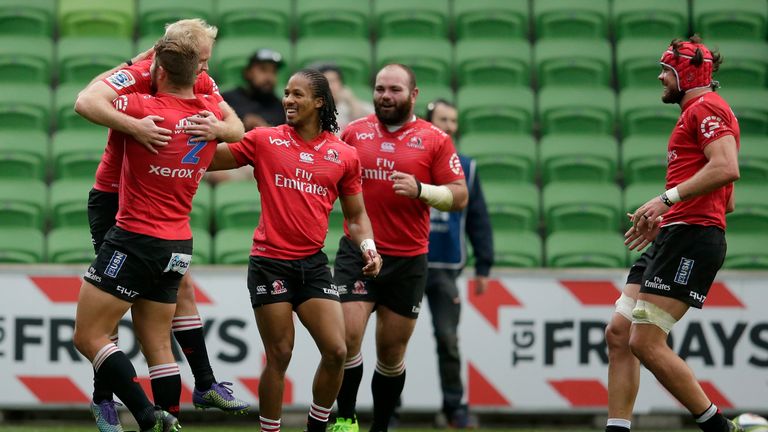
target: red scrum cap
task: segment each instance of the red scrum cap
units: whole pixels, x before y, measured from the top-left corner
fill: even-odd
[[[675,74],[679,91],[686,92],[691,89],[707,87],[712,84],[713,62],[713,56],[711,52],[704,44],[686,41],[671,44],[663,54],[660,60],[660,64],[673,70]]]

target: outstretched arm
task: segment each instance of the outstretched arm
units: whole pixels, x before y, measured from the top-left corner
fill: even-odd
[[[354,195],[340,196],[341,207],[347,224],[352,241],[360,246],[361,251],[365,264],[362,270],[364,275],[371,277],[377,276],[381,268],[382,262],[381,256],[376,251],[371,224],[365,209],[362,193],[358,193]]]
[[[227,143],[219,143],[211,163],[209,166],[207,171],[216,171],[233,169],[242,166],[237,161],[231,151]]]

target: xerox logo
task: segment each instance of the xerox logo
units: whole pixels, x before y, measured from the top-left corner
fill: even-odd
[[[162,167],[151,165],[148,173],[164,177],[179,178],[187,178],[192,179],[194,171],[193,169],[176,168],[172,169],[168,167]]]
[[[279,146],[284,146],[288,148],[290,148],[290,141],[270,136],[269,139],[270,144],[276,145]]]

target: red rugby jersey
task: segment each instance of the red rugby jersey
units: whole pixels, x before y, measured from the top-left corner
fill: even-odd
[[[191,137],[181,131],[188,118],[202,110],[209,110],[220,119],[221,115],[216,99],[207,95],[196,95],[196,99],[183,99],[167,94],[159,93],[155,96],[139,94],[120,95],[114,102],[115,108],[138,119],[152,114],[161,116],[165,119],[158,125],[172,131],[172,138],[168,145],[160,148],[157,155],[148,152],[129,135],[117,132],[112,133],[111,140],[122,140],[124,150],[121,163],[122,169],[119,192],[119,210],[116,217],[116,225],[128,231],[168,240],[183,240],[192,238],[189,221],[193,197],[215,153],[217,141],[189,143]]]
[[[420,200],[399,196],[394,193],[393,181],[389,179],[394,170],[414,175],[423,183],[441,185],[465,178],[451,138],[437,127],[422,119],[409,122],[392,134],[378,120],[375,113],[347,125],[341,136],[342,140],[357,149],[363,173],[363,194],[367,213],[371,221],[378,252],[394,256],[412,256],[427,253],[430,222],[429,206]]]
[[[342,142],[332,133],[324,132],[310,142],[305,142],[288,124],[270,128],[256,128],[246,133],[242,141],[228,145],[239,165],[252,165],[261,197],[262,209],[259,224],[254,233],[251,254],[272,258],[293,260],[305,258],[318,252],[323,246],[327,234],[329,214],[337,197],[357,194],[362,192],[359,161],[356,150]]]
[[[715,92],[709,92],[687,102],[683,107],[682,112],[675,128],[672,132],[668,143],[666,189],[674,187],[691,177],[708,162],[703,149],[712,142],[722,137],[730,135],[734,137],[738,148],[740,144],[740,135],[738,122],[729,105]],[[728,200],[733,192],[733,183],[703,195],[674,204],[664,216],[663,226],[681,223],[720,227],[724,230],[726,225],[725,212]]]
[[[150,69],[153,55],[150,57],[118,71],[102,80],[120,95],[135,93],[154,94],[151,83]],[[106,148],[96,172],[95,189],[105,192],[118,192],[122,157],[122,140],[113,143],[108,139]],[[206,72],[202,72],[198,77],[194,85],[193,93],[209,95],[217,104],[223,101],[216,83]]]

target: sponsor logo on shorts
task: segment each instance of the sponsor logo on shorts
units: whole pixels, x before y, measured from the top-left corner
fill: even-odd
[[[266,285],[257,285],[256,290],[256,294],[259,295],[266,295],[267,293]]]
[[[169,271],[176,272],[182,275],[186,273],[188,269],[192,259],[192,255],[179,253],[173,253],[171,258],[169,262],[164,271],[164,273]]]
[[[324,293],[328,295],[333,295],[331,296],[339,297],[339,292],[336,286],[332,284],[331,284],[330,288],[326,288],[324,287],[322,288]]]
[[[406,145],[407,147],[422,150],[424,150],[424,146],[421,138],[419,137],[411,137],[407,144]]]
[[[421,306],[421,302],[419,302],[418,305],[414,306],[412,306],[412,313],[417,314],[420,312]]]
[[[269,139],[270,144],[272,144],[278,146],[284,146],[288,148],[290,148],[290,141],[270,136]]]
[[[115,279],[118,274],[127,258],[127,255],[119,251],[115,251],[112,256],[109,263],[106,268],[104,275]]]
[[[698,302],[703,304],[705,301],[707,296],[691,291],[689,292],[689,296]]]
[[[654,276],[653,281],[647,280],[643,283],[646,288],[658,289],[659,290],[669,291],[671,290],[670,285],[666,284],[663,283],[663,279],[658,277]]]
[[[347,286],[345,285],[337,285],[336,288],[337,288],[337,292],[341,295],[345,295],[348,293]]]
[[[338,151],[334,149],[328,149],[325,156],[324,157],[325,160],[338,164],[340,164],[339,155]]]
[[[449,166],[451,170],[454,174],[459,174],[462,170],[460,160],[457,154],[455,153],[454,152],[449,161]]]
[[[390,142],[382,142],[380,146],[380,151],[384,152],[393,153],[395,152],[395,144]]]
[[[135,84],[135,80],[131,73],[126,70],[121,70],[108,77],[107,80],[115,89],[122,89]]]
[[[96,270],[95,268],[91,266],[83,276],[85,278],[90,279],[94,281],[99,283],[102,282],[102,278],[96,274]]]
[[[272,283],[272,287],[271,294],[273,295],[277,295],[286,293],[287,291],[284,280],[276,280]]]
[[[194,169],[176,168],[162,167],[153,165],[150,164],[150,168],[148,173],[164,177],[177,178],[186,178],[193,179]]]
[[[361,280],[357,280],[354,284],[352,291],[352,294],[359,295],[364,295],[368,294],[368,292],[366,288],[366,284],[365,282]]]
[[[116,288],[116,291],[129,298],[135,298],[139,293],[136,291],[128,289],[124,287],[118,285]]]
[[[301,162],[308,163],[314,163],[314,157],[311,153],[305,152],[301,152],[299,158]]]
[[[683,285],[687,285],[688,281],[694,265],[695,261],[684,257],[682,257],[679,266],[675,275],[674,282]]]
[[[372,132],[368,133],[358,132],[356,134],[356,139],[359,140],[370,140],[374,139],[374,133]]]

